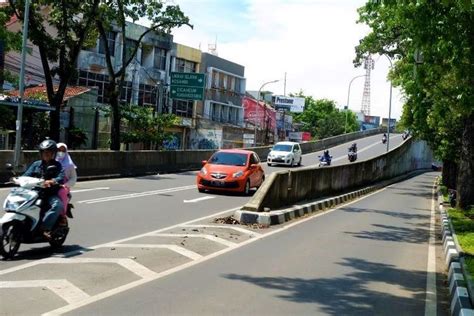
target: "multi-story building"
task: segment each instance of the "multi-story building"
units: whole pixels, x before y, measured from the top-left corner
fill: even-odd
[[[209,53],[202,53],[201,68],[200,72],[206,74],[205,98],[203,103],[198,103],[196,111],[197,122],[192,134],[190,148],[217,148],[242,147],[244,130],[242,99],[245,93],[246,80],[244,76],[244,66],[229,61]]]

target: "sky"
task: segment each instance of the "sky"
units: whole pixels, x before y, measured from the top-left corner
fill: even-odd
[[[171,0],[170,2],[177,4],[190,19],[193,29],[186,26],[173,30],[174,42],[208,51],[208,45],[216,43],[218,56],[245,66],[246,90],[258,90],[263,83],[275,80],[281,81],[266,86],[264,90],[283,95],[284,91],[284,79],[286,71],[286,94],[295,93],[301,90],[307,95],[334,100],[341,109],[347,102],[349,83],[354,76],[366,74],[363,67],[355,68],[352,62],[355,56],[354,48],[369,31],[367,26],[356,23],[358,16],[357,9],[366,3],[362,0]],[[374,56],[375,66],[371,73],[371,115],[388,117],[390,86],[387,76],[390,64],[386,57]],[[364,85],[364,77],[353,80],[349,100],[349,108],[355,112],[360,111]],[[402,100],[400,92],[394,88],[393,92],[391,117],[399,119],[402,111]]]

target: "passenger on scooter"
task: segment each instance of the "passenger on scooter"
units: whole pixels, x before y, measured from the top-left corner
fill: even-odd
[[[52,140],[45,140],[39,145],[39,149],[41,160],[33,162],[24,174],[24,176],[28,176],[38,178],[44,178],[44,190],[45,198],[47,198],[48,208],[43,218],[42,223],[43,234],[47,239],[51,239],[51,231],[64,207],[62,202],[58,195],[59,185],[64,184],[64,172],[60,163],[55,160],[57,150],[57,144]],[[56,166],[56,169],[50,174],[47,168],[50,166]]]
[[[60,162],[64,171],[65,179],[64,178],[65,183],[61,187],[58,194],[62,201],[63,202],[64,210],[61,215],[65,216],[67,211],[67,207],[69,200],[69,196],[70,190],[75,184],[77,180],[76,166],[73,161],[70,155],[69,156],[67,145],[64,143],[58,143],[58,152],[56,156],[56,160]]]

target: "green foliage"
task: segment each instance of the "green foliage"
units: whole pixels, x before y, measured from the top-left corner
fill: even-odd
[[[143,143],[146,149],[152,149],[154,148],[161,149],[163,141],[168,139],[170,135],[165,132],[165,128],[170,127],[177,123],[177,117],[172,114],[161,114],[157,115],[154,113],[152,108],[137,106],[123,106],[121,110],[123,126],[124,125],[128,126],[127,131],[122,134],[122,139],[125,144],[136,143]]]
[[[83,145],[86,145],[88,138],[86,134],[83,129],[74,127],[68,129],[68,142],[72,150],[78,148]]]
[[[347,115],[347,132],[357,131],[359,127],[357,121],[355,114],[350,111],[341,111],[337,109],[334,101],[325,99],[316,100],[311,96],[305,96],[301,91],[295,96],[304,97],[305,99],[305,103],[304,112],[294,115],[295,121],[303,124],[303,130],[310,132],[312,136],[318,139],[326,138],[344,133],[346,121],[346,113]]]
[[[469,210],[464,211],[457,209],[449,209],[448,212],[450,218],[459,241],[460,245],[464,251],[471,255],[474,255],[474,207]]]
[[[367,54],[385,54],[396,61],[390,73],[390,77],[395,86],[402,88],[406,99],[403,112],[401,125],[409,129],[417,136],[428,141],[433,147],[438,158],[455,160],[459,159],[461,145],[462,119],[471,115],[474,109],[473,97],[474,89],[474,65],[473,61],[474,47],[474,17],[473,8],[468,1],[407,1],[402,4],[392,1],[369,1],[365,6],[359,9],[359,22],[367,24],[373,31],[357,45],[355,64],[359,65]]]

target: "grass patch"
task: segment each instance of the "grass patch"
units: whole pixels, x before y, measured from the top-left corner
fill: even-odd
[[[465,262],[472,277],[474,274],[474,212],[474,208],[470,208],[472,209],[466,211],[462,211],[457,209],[449,209],[448,212],[450,218],[454,229],[461,247],[466,254]]]
[[[445,202],[449,202],[448,191],[447,187],[446,186],[440,185],[439,190],[440,188],[440,193],[441,193],[443,197],[443,201]]]

